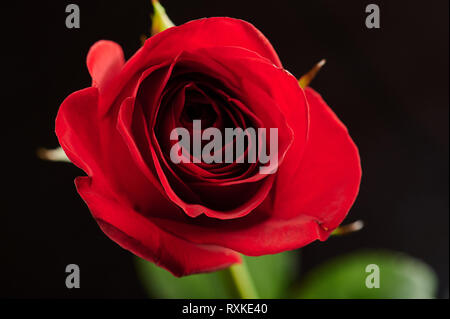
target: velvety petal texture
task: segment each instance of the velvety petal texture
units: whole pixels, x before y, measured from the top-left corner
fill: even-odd
[[[94,44],[89,50],[87,58],[87,66],[92,79],[92,86],[100,88],[104,88],[110,80],[111,80],[120,72],[125,62],[122,48],[116,42],[102,40]]]
[[[56,133],[60,143],[70,160],[88,175],[75,179],[77,188],[103,232],[122,247],[145,259],[149,260],[179,276],[222,269],[240,261],[239,253],[253,256],[276,253],[301,247],[318,239],[323,241],[342,222],[357,196],[361,175],[358,151],[346,128],[318,94],[311,89],[301,90],[296,79],[284,69],[275,51],[267,39],[253,26],[245,21],[228,18],[206,18],[170,28],[152,37],[126,63],[121,47],[112,41],[100,41],[93,45],[87,57],[87,66],[92,78],[92,86],[72,94],[62,103],[56,121]],[[248,138],[238,152],[238,133],[230,140],[224,140],[210,155],[223,155],[236,150],[230,161],[203,161],[202,155],[194,152],[192,141],[180,147],[171,135],[181,129],[191,136],[201,136],[213,128],[223,133],[228,129],[255,130],[255,140]],[[273,127],[277,129],[277,150],[268,164],[260,145],[270,142]],[[174,161],[172,150],[177,146],[179,162]],[[254,155],[254,161],[241,160]],[[203,148],[208,141],[200,141]]]

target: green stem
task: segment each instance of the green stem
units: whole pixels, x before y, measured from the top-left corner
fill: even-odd
[[[229,272],[241,299],[259,299],[258,294],[254,286],[251,276],[249,272],[246,264],[243,259],[241,264],[236,264],[228,268]]]

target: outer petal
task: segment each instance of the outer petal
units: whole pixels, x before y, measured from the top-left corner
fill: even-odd
[[[318,239],[323,241],[328,237],[328,233],[323,229],[315,218],[307,215],[299,214],[296,218],[284,219],[266,215],[273,210],[271,200],[267,200],[251,214],[238,219],[221,221],[200,219],[200,216],[194,221],[187,219],[183,221],[178,221],[165,219],[155,218],[154,222],[167,231],[198,244],[207,244],[216,245],[229,248],[249,256],[256,256],[268,254],[273,254],[302,247]],[[296,207],[291,207],[293,211]]]
[[[76,179],[77,190],[86,202],[102,230],[113,240],[126,249],[167,269],[177,276],[220,269],[240,261],[239,255],[228,249],[211,245],[197,245],[176,237],[163,231],[152,222],[150,214],[165,216],[182,213],[145,178],[136,167],[122,138],[115,129],[115,123],[112,119],[98,117],[98,88],[89,88],[74,93],[67,98],[60,107],[56,122],[56,132],[61,145],[72,162],[84,170],[91,177],[80,177]],[[150,207],[152,211],[138,211],[144,207]]]
[[[98,105],[99,97],[97,88],[89,88],[73,93],[63,102],[59,110],[56,121],[56,134],[62,147],[71,161],[86,172],[92,179],[92,184],[98,184],[99,188],[108,189],[110,194],[114,194],[118,201],[129,204],[138,211],[145,215],[157,215],[166,216],[179,214],[179,210],[142,172],[137,166],[121,136],[116,128],[117,116],[101,117],[98,113]]]
[[[111,85],[103,92],[101,102],[101,112],[106,113],[111,105],[118,96],[125,91],[132,90],[141,73],[147,68],[151,67],[178,56],[181,52],[203,48],[222,46],[229,46],[240,47],[255,52],[278,67],[282,66],[278,56],[270,43],[261,32],[249,23],[242,20],[223,17],[218,17],[214,18],[205,18],[191,21],[179,26],[172,27],[149,38],[144,45],[132,58],[128,60],[116,81],[112,81]]]
[[[234,263],[240,262],[240,256],[231,250],[215,246],[205,245],[195,245],[163,231],[148,219],[137,213],[130,208],[122,205],[116,201],[101,194],[91,186],[91,180],[88,176],[75,179],[78,191],[86,202],[102,230],[114,241],[127,250],[168,270],[176,276],[182,276],[196,273],[213,271],[229,266]]]
[[[324,229],[330,231],[337,227],[344,219],[356,198],[359,188],[362,173],[358,150],[351,138],[345,126],[327,105],[320,95],[311,88],[307,88],[305,92],[310,108],[311,117],[308,144],[299,168],[295,173],[289,184],[280,181],[276,192],[277,196],[274,209],[274,213],[285,218],[295,217],[300,213],[315,217],[321,224]],[[301,211],[292,210],[293,206]]]
[[[100,88],[100,90],[120,72],[125,62],[123,51],[120,45],[111,41],[102,40],[95,43],[90,49],[87,56],[87,66],[92,79],[92,86]]]
[[[64,100],[59,109],[56,120],[55,129],[59,142],[69,159],[77,166],[85,171],[88,175],[92,176],[94,171],[97,171],[98,165],[94,159],[99,153],[101,148],[99,138],[91,135],[86,118],[90,118],[95,124],[96,115],[96,111],[98,100],[98,88],[91,87],[73,93]]]
[[[282,65],[276,52],[265,36],[251,24],[243,20],[224,17],[214,17],[212,18],[205,18],[191,21],[180,26],[170,28],[158,34],[146,41],[144,48],[144,52],[151,52],[157,49],[160,53],[170,52],[179,52],[201,48],[224,46],[229,46],[240,47],[257,53],[261,56],[267,59],[280,68]]]

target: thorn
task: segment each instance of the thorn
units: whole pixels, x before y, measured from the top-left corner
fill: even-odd
[[[364,222],[361,220],[359,220],[352,223],[336,228],[331,234],[332,235],[345,235],[356,232],[360,230],[364,227]]]
[[[326,61],[325,59],[322,59],[308,72],[301,77],[298,82],[299,82],[300,87],[305,88],[308,86],[315,77],[322,67],[325,65]]]

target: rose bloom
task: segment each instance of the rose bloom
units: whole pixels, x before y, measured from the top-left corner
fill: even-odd
[[[210,18],[192,21],[180,26],[170,28],[152,37],[125,63],[122,48],[114,42],[98,41],[88,52],[87,66],[92,77],[92,86],[72,94],[62,103],[56,119],[56,131],[60,144],[71,161],[86,172],[87,176],[75,178],[76,187],[103,232],[122,247],[168,270],[177,276],[217,270],[241,261],[239,253],[251,256],[277,253],[302,247],[318,239],[325,240],[344,219],[357,196],[361,175],[360,161],[357,149],[344,126],[317,92],[309,88],[303,90],[294,76],[285,70],[269,41],[254,27],[245,21],[228,18]],[[173,128],[182,127],[192,131],[192,121],[200,118],[203,129],[213,127],[223,130],[228,127],[278,128],[278,168],[274,174],[260,174],[259,163],[172,163],[169,153],[174,143],[169,137]]]

